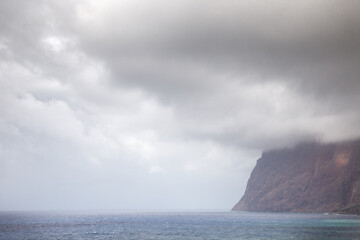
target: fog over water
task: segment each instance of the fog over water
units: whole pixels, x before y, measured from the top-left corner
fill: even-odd
[[[3,0],[0,4],[0,210],[94,209],[230,209],[241,197],[252,169],[263,150],[288,146],[305,141],[317,141],[330,142],[360,138],[360,2],[355,0],[343,1],[338,0],[300,1],[272,0],[268,1],[170,0],[104,0],[100,1],[70,0],[33,1]]]

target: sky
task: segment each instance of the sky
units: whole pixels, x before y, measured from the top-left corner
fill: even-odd
[[[231,209],[244,193],[247,180],[261,153],[269,149],[287,147],[306,141],[334,142],[360,138],[360,2],[356,0],[307,0],[299,1],[277,0],[262,1],[228,0],[118,0],[1,0],[0,5],[0,210],[47,210],[92,209],[145,210],[174,210]]]

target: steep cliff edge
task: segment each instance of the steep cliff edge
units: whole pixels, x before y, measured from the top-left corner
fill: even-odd
[[[325,212],[360,213],[360,140],[346,142],[330,144],[307,143],[299,145],[293,148],[268,151],[263,153],[261,158],[258,161],[248,181],[245,193],[239,202],[231,210],[246,211],[305,212]]]

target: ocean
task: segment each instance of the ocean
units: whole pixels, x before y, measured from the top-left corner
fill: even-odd
[[[156,239],[162,240],[203,239],[321,239],[360,239],[360,216],[315,214],[273,213],[227,212],[176,212],[144,213],[136,212],[130,213],[110,212],[0,212],[0,239],[8,240],[15,239],[32,239],[36,240],[45,239],[117,239],[129,240]]]

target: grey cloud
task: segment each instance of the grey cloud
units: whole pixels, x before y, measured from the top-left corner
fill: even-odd
[[[313,111],[325,116],[334,112],[344,114],[355,109],[359,98],[359,86],[358,82],[360,55],[357,45],[360,39],[359,19],[358,14],[359,5],[355,0],[343,5],[338,1],[320,1],[315,3],[308,1],[290,3],[286,1],[273,1],[270,5],[259,2],[231,1],[225,3],[217,1],[181,2],[171,2],[158,0],[147,3],[134,1],[95,3],[54,1],[37,9],[43,15],[52,16],[52,24],[78,41],[74,46],[82,48],[86,53],[97,57],[107,65],[112,76],[112,83],[121,88],[125,86],[140,89],[175,108],[178,115],[196,123],[197,119],[216,123],[213,119],[223,118],[244,114],[243,119],[253,112],[262,112],[270,107],[262,100],[255,105],[245,98],[233,97],[233,103],[221,95],[228,95],[228,89],[223,87],[235,81],[239,83],[237,91],[250,88],[255,84],[270,82],[281,82],[286,88],[295,93],[303,99],[304,104],[293,106],[302,115],[304,105],[312,105]],[[44,66],[48,64],[44,69],[64,81],[67,77],[62,70],[65,66],[56,62],[51,58],[36,60]],[[244,124],[241,119],[237,118],[239,122],[225,128],[236,129],[243,125],[245,130],[251,128],[251,124]],[[38,57],[34,54],[28,58],[34,62]],[[290,130],[289,138],[296,134]],[[48,26],[43,24],[43,29],[48,30]],[[268,116],[275,115],[269,111]],[[38,21],[36,17],[31,22]]]
[[[205,106],[200,102],[206,104],[210,95],[227,94],[220,89],[228,79],[242,82],[242,87],[246,88],[255,82],[266,82],[281,81],[290,89],[301,95],[306,103],[313,105],[316,111],[325,115],[334,111],[341,115],[351,111],[356,111],[360,88],[359,79],[360,48],[357,46],[360,39],[359,17],[357,13],[360,5],[354,1],[342,5],[339,1],[328,1],[292,3],[285,1],[275,1],[271,4],[263,4],[257,1],[251,2],[232,2],[222,3],[217,1],[192,3],[186,2],[175,10],[173,3],[158,1],[152,6],[135,4],[123,11],[130,11],[129,15],[116,14],[104,15],[104,23],[117,23],[114,27],[105,29],[99,36],[91,37],[91,30],[83,35],[83,47],[108,62],[116,77],[115,81],[123,84],[147,89],[165,102],[173,102],[179,109],[187,101],[192,101],[193,105]],[[198,75],[199,69],[203,69],[204,75]],[[163,13],[162,9],[170,9],[169,13]],[[115,8],[110,13],[120,10]]]
[[[114,81],[127,85],[148,89],[168,102],[189,94],[196,99],[196,95],[213,84],[212,77],[216,76],[215,84],[226,80],[220,75],[230,75],[234,79],[245,81],[248,75],[254,76],[260,81],[271,81],[275,79],[283,81],[291,87],[318,100],[323,98],[331,104],[339,104],[339,109],[351,105],[359,90],[358,78],[359,74],[360,51],[357,45],[360,40],[360,33],[358,11],[360,6],[355,0],[343,5],[340,1],[297,2],[277,1],[266,4],[256,1],[229,1],[225,3],[218,1],[181,2],[155,1],[151,3],[136,2],[112,5],[99,13],[101,22],[97,24],[81,21],[76,25],[75,31],[80,34],[80,47],[106,61],[115,74]],[[96,7],[84,6],[89,12],[97,14]],[[198,69],[204,69],[205,75],[198,75]]]

